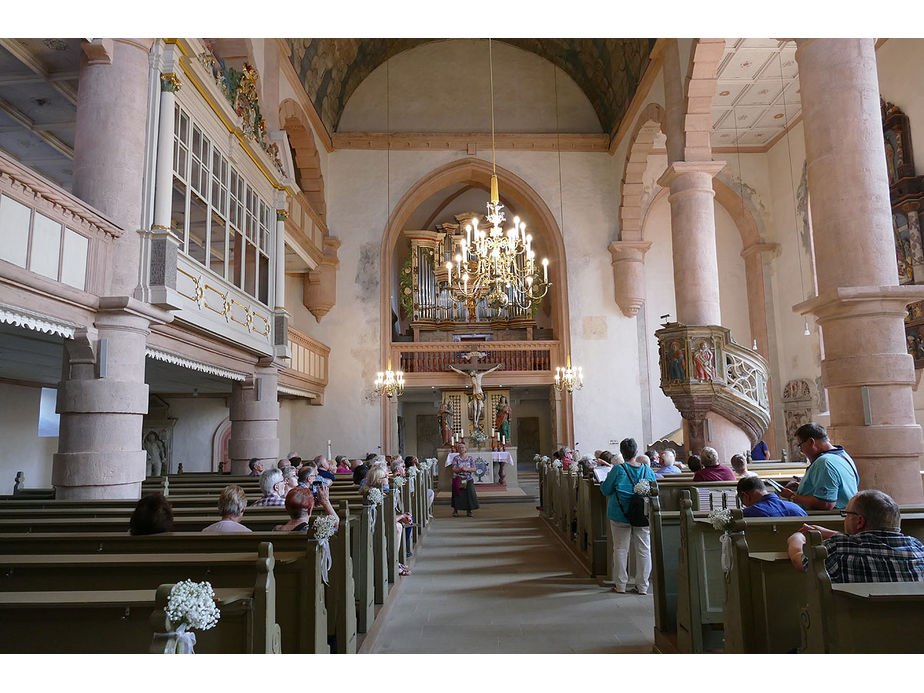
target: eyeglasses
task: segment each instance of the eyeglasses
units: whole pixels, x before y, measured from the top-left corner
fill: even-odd
[[[861,515],[863,514],[852,511],[843,510],[839,511],[839,513],[842,517],[846,518],[849,515],[854,515],[863,516]]]

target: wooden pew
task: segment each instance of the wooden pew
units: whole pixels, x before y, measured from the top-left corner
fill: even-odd
[[[805,575],[793,569],[786,552],[788,537],[799,529],[805,521],[834,529],[843,527],[842,517],[830,511],[811,512],[809,517],[757,518],[742,518],[739,512],[733,513],[732,534],[732,562],[726,581],[726,596],[724,610],[725,634],[725,651],[733,653],[781,653],[794,651],[800,644],[800,610],[807,598]],[[924,536],[924,514],[920,506],[907,506],[902,512],[902,532],[920,539]]]
[[[152,610],[161,609],[172,586],[168,584],[153,590],[30,591],[0,593],[0,652],[21,654],[47,654],[51,649],[57,654],[142,654],[150,649],[154,632],[151,626]],[[196,631],[196,652],[202,654],[235,654],[239,653],[276,654],[282,653],[279,628],[268,614],[267,605],[274,605],[275,595],[270,590],[260,594],[256,589],[219,588],[214,591],[221,616],[216,626],[206,631]]]
[[[920,626],[924,613],[924,582],[864,583],[832,584],[824,563],[827,554],[820,533],[813,531],[808,533],[808,540],[804,550],[808,565],[806,573],[800,576],[805,582],[805,603],[801,610],[802,652],[817,654],[843,654],[864,653],[877,654],[920,653],[924,648],[924,634]]]
[[[272,544],[262,541],[257,552],[170,553],[112,554],[36,554],[0,555],[0,592],[17,592],[39,590],[53,590],[64,585],[76,590],[150,589],[149,585],[184,580],[209,581],[215,588],[255,583],[254,558],[275,557],[276,619],[282,634],[282,651],[288,653],[329,653],[327,638],[327,616],[321,572],[321,554],[315,545],[308,550],[274,553]]]

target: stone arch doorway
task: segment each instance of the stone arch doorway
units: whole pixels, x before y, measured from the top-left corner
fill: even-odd
[[[477,158],[466,158],[435,169],[410,186],[399,201],[393,207],[383,233],[383,240],[380,251],[380,361],[384,364],[390,352],[391,342],[391,330],[392,296],[397,290],[393,268],[396,245],[409,219],[422,203],[441,190],[460,184],[489,189],[492,170],[491,163]],[[497,166],[497,171],[503,203],[527,220],[533,234],[541,233],[550,262],[549,275],[553,286],[546,300],[551,302],[551,323],[555,335],[561,343],[563,353],[570,353],[570,342],[566,252],[561,229],[557,220],[546,202],[531,185],[510,170]],[[383,449],[389,450],[395,447],[392,440],[391,405],[386,401],[382,401],[382,415]],[[573,440],[573,425],[570,397],[561,409],[560,423],[564,439]]]
[[[231,435],[232,424],[229,418],[218,425],[212,437],[212,445],[211,472],[219,472],[224,468],[230,469],[230,458],[228,454],[228,448]]]

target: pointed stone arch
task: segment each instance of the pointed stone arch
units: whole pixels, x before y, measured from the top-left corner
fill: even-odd
[[[314,135],[306,115],[299,104],[294,99],[286,99],[280,104],[279,117],[280,126],[286,133],[294,154],[293,162],[296,169],[297,182],[306,200],[326,225],[326,207],[324,183],[319,154]]]

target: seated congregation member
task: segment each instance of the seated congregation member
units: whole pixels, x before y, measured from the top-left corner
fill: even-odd
[[[673,450],[669,449],[665,449],[661,454],[660,461],[660,466],[655,466],[652,459],[652,468],[657,478],[661,478],[665,475],[677,474],[681,473],[681,469],[675,464],[675,454]]]
[[[260,477],[260,483],[261,489],[264,495],[258,500],[253,503],[251,507],[278,506],[285,506],[285,501],[283,495],[285,492],[285,483],[282,472],[277,468],[272,468],[264,470]]]
[[[703,467],[700,455],[692,454],[687,458],[687,466],[691,472],[697,472],[703,468]]]
[[[717,451],[713,448],[709,447],[705,447],[701,450],[700,457],[704,468],[694,473],[693,482],[732,481],[737,479],[734,472],[730,467],[719,464]]]
[[[650,528],[646,526],[634,526],[630,524],[626,514],[637,483],[641,480],[656,481],[656,476],[646,462],[647,456],[636,456],[637,445],[634,439],[626,438],[620,444],[620,450],[625,459],[624,464],[614,464],[600,488],[602,493],[608,497],[607,510],[613,537],[613,566],[614,592],[625,593],[628,585],[628,562],[630,549],[634,558],[635,572],[635,591],[640,594],[647,594],[651,567],[650,544]]]
[[[172,507],[165,497],[159,493],[144,496],[138,500],[129,521],[129,533],[136,536],[156,534],[173,531],[173,518]]]
[[[744,506],[742,513],[744,517],[771,517],[794,516],[806,516],[807,514],[801,507],[789,501],[784,500],[770,490],[760,477],[753,475],[741,477],[737,485],[737,494]]]
[[[849,500],[846,510],[840,511],[844,518],[844,533],[813,525],[806,524],[788,539],[788,554],[796,570],[805,570],[804,546],[806,542],[806,532],[816,530],[821,533],[827,553],[825,568],[833,583],[866,582],[924,582],[924,544],[915,538],[902,534],[900,528],[901,513],[899,507],[891,497],[879,490],[871,489],[858,492]]]
[[[730,461],[731,467],[735,474],[739,479],[746,476],[758,476],[755,472],[749,470],[747,464],[747,460],[743,454],[736,454],[732,456]]]
[[[314,460],[318,469],[318,477],[319,477],[325,480],[325,485],[330,486],[336,480],[336,476],[328,459],[324,455],[319,455]]]
[[[240,522],[247,504],[245,491],[239,485],[228,485],[222,491],[219,498],[218,507],[221,519],[203,529],[202,533],[221,533],[252,532]]]
[[[327,487],[319,486],[315,502],[315,496],[310,489],[302,488],[296,488],[289,491],[284,500],[286,510],[289,515],[290,520],[283,524],[274,527],[274,531],[290,531],[307,532],[310,526],[310,517],[314,506],[316,502],[323,508],[328,515],[336,518],[339,526],[339,517],[334,510],[330,502]]]
[[[306,488],[310,488],[312,483],[315,479],[317,470],[313,463],[307,463],[301,466],[297,474],[298,487]]]
[[[296,470],[293,466],[289,465],[282,469],[283,477],[286,487],[285,491],[286,493],[290,490],[298,486],[298,482]]]
[[[374,453],[369,453],[360,464],[353,469],[353,483],[360,486],[370,468],[371,463],[376,457]]]
[[[349,461],[344,455],[339,455],[335,457],[336,466],[335,470],[335,474],[347,474],[351,472]]]
[[[783,489],[787,499],[799,504],[810,510],[844,509],[849,501],[858,491],[859,476],[855,463],[842,447],[831,444],[824,428],[816,423],[808,423],[797,429],[795,436],[801,450],[811,462],[795,493],[789,488]]]
[[[378,488],[384,492],[389,491],[388,476],[387,468],[383,465],[373,464],[359,485],[361,489],[365,487],[373,488]]]
[[[251,458],[249,462],[249,467],[250,471],[248,476],[259,476],[263,470],[263,466],[261,462],[256,458]]]

